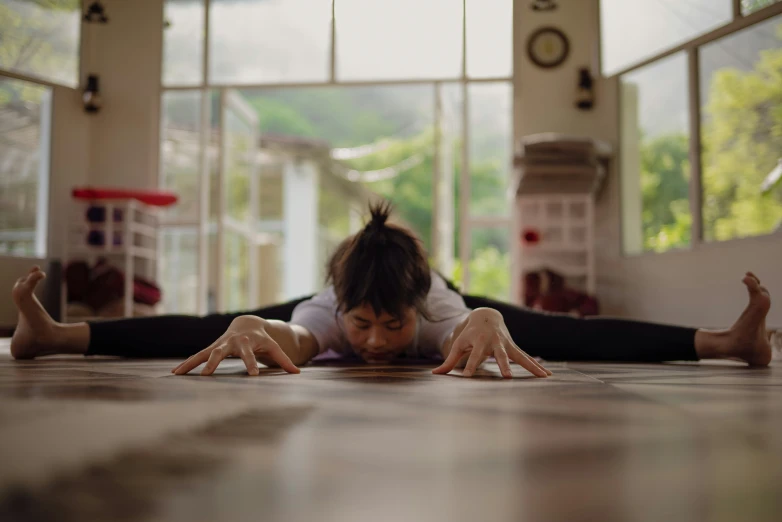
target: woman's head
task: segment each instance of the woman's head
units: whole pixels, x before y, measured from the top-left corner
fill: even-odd
[[[430,269],[420,240],[406,228],[386,222],[392,209],[388,203],[370,205],[371,219],[361,231],[343,241],[329,261],[328,278],[333,285],[349,342],[362,358],[369,361],[384,361],[395,357],[413,342],[418,314],[428,318],[426,299],[431,283]]]

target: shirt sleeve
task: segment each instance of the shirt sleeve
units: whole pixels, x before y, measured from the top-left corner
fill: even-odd
[[[441,347],[450,333],[454,330],[457,325],[468,316],[471,310],[467,307],[461,295],[454,291],[449,289],[442,278],[433,271],[432,278],[432,284],[426,302],[431,321],[422,317],[420,328],[418,343],[419,352],[422,357],[434,359],[441,358]]]
[[[312,298],[299,304],[294,308],[290,322],[303,327],[311,333],[318,343],[320,355],[330,350],[341,354],[344,348],[343,335],[337,320],[337,308],[336,297],[331,286]]]

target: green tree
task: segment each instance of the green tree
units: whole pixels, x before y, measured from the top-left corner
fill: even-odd
[[[15,0],[0,3],[0,67],[6,69],[33,75],[69,85],[78,84],[78,33],[80,25],[80,0]]]
[[[782,48],[762,50],[753,70],[746,72],[727,67],[713,73],[709,87],[709,101],[705,108],[702,128],[703,200],[704,235],[707,240],[723,240],[739,237],[770,233],[782,223],[782,194],[777,190],[762,196],[760,186],[782,156]],[[782,41],[782,24],[777,29],[777,36]]]
[[[685,134],[671,134],[660,136],[650,140],[646,139],[641,142],[641,184],[643,208],[642,213],[642,221],[644,244],[645,250],[663,251],[688,245],[691,238],[690,228],[691,218],[689,208],[689,165],[688,154],[689,140]]]

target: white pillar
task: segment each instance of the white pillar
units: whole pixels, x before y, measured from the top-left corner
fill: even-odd
[[[318,191],[319,177],[317,169],[310,161],[298,160],[290,160],[284,167],[283,185],[284,219],[284,251],[283,290],[285,300],[314,293],[318,288],[317,244],[318,216]]]
[[[627,254],[638,254],[643,252],[642,209],[641,179],[640,130],[640,123],[638,117],[638,85],[626,82],[621,84],[621,127],[620,182],[621,192],[621,223],[623,251]]]

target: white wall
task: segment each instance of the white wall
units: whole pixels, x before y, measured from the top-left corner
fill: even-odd
[[[598,269],[598,295],[605,313],[654,321],[709,327],[729,326],[745,306],[746,296],[740,281],[746,269],[755,271],[772,292],[782,293],[782,235],[703,245],[692,250],[627,257],[621,254],[620,204],[617,160],[613,163],[608,182],[598,201],[597,215]],[[573,107],[578,67],[588,66],[596,73],[599,33],[598,0],[559,0],[559,9],[553,12],[539,13],[531,11],[527,0],[516,0],[515,22],[517,29],[515,44],[516,52],[515,132],[517,137],[540,132],[552,131],[590,136],[618,145],[618,93],[616,80],[598,80],[596,84],[596,107],[591,111],[579,111]],[[526,58],[526,39],[535,29],[544,25],[556,25],[570,38],[571,52],[566,63],[551,72],[538,68]],[[782,306],[776,306],[769,316],[769,325],[782,327]]]
[[[159,127],[163,0],[103,0],[109,20],[108,24],[85,24],[84,72],[98,74],[103,98],[103,109],[92,117],[92,136],[90,154],[89,181],[94,184],[141,188],[156,188],[159,151]]]

